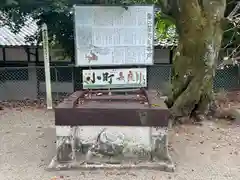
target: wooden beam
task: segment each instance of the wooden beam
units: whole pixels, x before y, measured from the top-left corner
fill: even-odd
[[[2,47],[3,60],[5,63],[6,61],[6,51],[5,47]]]
[[[39,47],[38,45],[35,49],[36,58],[35,61],[37,63],[39,63],[39,53],[38,49],[39,51]]]
[[[26,47],[27,59],[28,62],[31,62],[30,50],[29,47]]]

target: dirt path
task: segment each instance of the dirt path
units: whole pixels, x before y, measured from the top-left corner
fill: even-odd
[[[65,180],[81,180],[79,179],[93,180],[97,179],[106,180],[130,179],[147,180],[165,180],[169,179],[178,180],[239,180],[240,174],[240,127],[231,125],[225,125],[221,123],[217,123],[206,122],[202,127],[192,126],[177,127],[171,132],[170,141],[172,149],[173,158],[177,165],[177,169],[175,173],[169,173],[154,171],[139,170],[137,171],[119,171],[114,170],[108,171],[102,171],[82,172],[78,171],[64,172],[48,172],[44,170],[53,156],[55,151],[55,142],[54,119],[53,112],[47,112],[43,110],[27,109],[20,111],[21,110],[8,110],[0,111],[0,180],[49,180],[53,177],[63,175]]]

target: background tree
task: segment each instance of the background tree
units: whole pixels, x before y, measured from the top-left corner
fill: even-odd
[[[169,40],[173,42],[177,41],[177,46],[173,60],[172,81],[172,91],[166,102],[172,113],[176,119],[187,116],[191,116],[198,120],[202,120],[202,115],[206,113],[213,98],[213,79],[215,71],[219,64],[218,58],[221,47],[227,48],[232,47],[235,49],[232,53],[230,59],[235,59],[236,54],[238,54],[239,44],[239,10],[237,5],[237,1],[223,0],[133,0],[115,1],[111,0],[106,3],[118,4],[144,4],[153,3],[160,7],[161,11],[156,13],[156,27],[157,37],[162,40]],[[54,44],[60,45],[65,51],[65,53],[73,57],[74,53],[73,19],[72,8],[73,4],[99,4],[107,2],[100,0],[9,0],[5,0],[0,5],[0,9],[3,14],[2,19],[3,25],[8,25],[14,31],[18,31],[23,26],[26,19],[30,17],[37,21],[39,25],[44,22],[48,25],[50,38]],[[40,34],[36,34],[34,38],[40,38]],[[221,65],[225,63],[221,62]]]

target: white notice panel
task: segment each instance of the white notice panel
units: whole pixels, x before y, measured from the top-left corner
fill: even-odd
[[[129,65],[153,65],[153,45],[154,31],[153,33],[154,25],[154,6],[128,6],[127,10],[120,6],[75,6],[75,36],[76,58],[76,66],[88,66]]]

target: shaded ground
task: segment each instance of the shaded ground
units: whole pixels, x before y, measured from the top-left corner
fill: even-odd
[[[217,104],[220,105],[224,106],[225,107],[239,107],[240,109],[240,90],[235,90],[233,91],[228,92],[226,91],[221,91],[217,93],[216,94]]]
[[[48,172],[44,170],[55,153],[55,140],[54,119],[53,112],[47,112],[44,110],[34,108],[21,110],[16,108],[12,110],[6,109],[0,112],[0,180],[49,180],[54,176],[64,175],[65,180],[96,179],[112,179],[116,180],[120,179],[157,180],[165,180],[169,179],[178,180],[239,180],[240,174],[240,127],[236,125],[230,125],[220,122],[216,123],[210,122],[205,122],[203,126],[182,126],[175,128],[171,133],[170,140],[173,158],[177,165],[177,169],[175,173],[168,173],[155,171],[137,170],[119,172],[115,170],[107,171],[102,171],[82,172],[78,171],[64,172]]]

